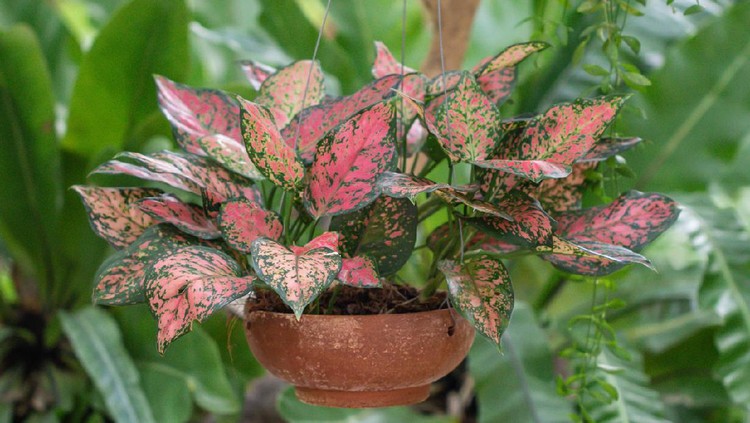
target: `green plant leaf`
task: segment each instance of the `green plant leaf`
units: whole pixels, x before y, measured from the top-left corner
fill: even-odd
[[[58,216],[62,200],[62,189],[59,151],[54,126],[54,101],[49,73],[37,40],[29,27],[19,25],[7,30],[0,30],[0,117],[0,180],[4,181],[0,192],[0,236],[5,246],[27,274],[50,278],[50,274],[42,275],[43,270],[51,271],[54,251],[52,251]]]
[[[173,80],[182,80],[188,68],[188,12],[183,0],[133,0],[118,11],[101,31],[82,61],[79,74],[71,98],[67,132],[62,142],[63,147],[91,156],[106,147],[122,149],[128,141],[135,127],[145,118],[157,109],[155,85],[152,74],[164,75]]]
[[[524,303],[520,302],[516,304],[510,324],[502,339],[505,354],[500,354],[495,346],[483,339],[477,339],[469,355],[469,371],[475,379],[478,405],[478,423],[513,422],[542,422],[547,423],[567,421],[567,412],[571,409],[569,404],[555,393],[553,362],[553,357],[548,345],[546,335],[535,319],[532,310]]]
[[[727,9],[721,17],[714,19],[689,39],[676,45],[669,53],[665,65],[658,71],[649,76],[653,86],[636,98],[636,106],[642,109],[648,119],[643,119],[637,114],[626,115],[620,130],[640,136],[651,141],[638,150],[636,154],[625,155],[629,164],[640,177],[636,183],[636,189],[695,191],[705,189],[716,176],[716,170],[725,166],[735,158],[741,140],[750,130],[750,120],[743,118],[750,114],[750,86],[747,82],[747,76],[750,72],[750,38],[746,26],[750,19],[750,3],[741,2]]]
[[[79,360],[103,396],[111,416],[118,422],[146,423],[155,421],[148,403],[140,385],[138,372],[123,345],[119,329],[113,319],[103,311],[93,307],[88,307],[75,313],[61,312],[60,317],[64,331],[70,341]]]
[[[192,401],[187,379],[181,373],[166,365],[151,362],[137,364],[144,392],[149,400],[154,417],[160,423],[176,423],[187,422],[193,413],[191,407],[184,406]]]

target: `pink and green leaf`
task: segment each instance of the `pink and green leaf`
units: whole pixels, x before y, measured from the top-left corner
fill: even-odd
[[[381,78],[387,75],[396,74],[406,74],[415,72],[415,70],[409,67],[405,67],[395,59],[385,44],[379,41],[375,41],[376,53],[375,61],[372,68],[372,74],[376,79]]]
[[[564,178],[556,179],[548,179],[543,181],[537,186],[526,184],[523,189],[527,193],[539,200],[545,210],[559,213],[580,208],[584,190],[586,186],[587,178],[587,173],[591,170],[596,168],[596,162],[579,162],[572,165],[572,170],[571,174]]]
[[[450,204],[455,204],[459,203],[464,204],[479,212],[489,214],[505,220],[513,221],[513,217],[509,214],[501,207],[493,203],[477,198],[473,193],[451,187],[439,189],[434,193],[444,201]]]
[[[480,65],[474,71],[477,76],[485,75],[495,71],[514,67],[532,54],[543,50],[550,45],[543,42],[528,42],[511,45],[494,57],[483,60]]]
[[[628,264],[638,263],[654,270],[653,266],[647,258],[625,247],[593,241],[580,240],[576,241],[567,240],[560,238],[560,246],[554,249],[552,254],[545,254],[540,256],[559,269],[571,273],[589,276],[603,276],[611,273]]]
[[[489,73],[483,74],[476,77],[477,82],[482,90],[494,105],[500,106],[511,94],[516,78],[516,67],[497,69]]]
[[[157,197],[150,197],[139,200],[136,204],[138,208],[150,215],[157,221],[171,224],[180,230],[191,235],[201,238],[208,239],[214,239],[220,237],[220,233],[218,229],[205,213],[202,207],[191,204],[184,203],[178,198],[171,194],[163,194]]]
[[[374,259],[380,275],[386,276],[394,273],[400,269],[410,257],[415,245],[417,230],[417,207],[407,199],[400,199],[384,196],[380,196],[375,202],[366,208],[353,213],[336,216],[331,221],[331,230],[338,231],[341,235],[341,252],[351,257],[368,256]]]
[[[448,285],[451,302],[474,326],[481,333],[489,338],[499,346],[501,337],[509,322],[514,303],[514,296],[509,274],[500,260],[487,255],[480,255],[467,260],[463,264],[450,260],[444,260],[438,263],[439,270],[445,275]]]
[[[265,79],[262,84],[255,101],[260,104],[272,110],[277,110],[282,113],[274,113],[278,127],[284,126],[303,109],[320,103],[324,96],[324,82],[323,73],[318,63],[306,60],[296,62],[279,70]]]
[[[377,272],[374,260],[366,256],[354,256],[356,257],[342,259],[342,266],[337,276],[337,280],[346,285],[363,288],[372,288],[381,287],[382,285]]]
[[[297,157],[295,151],[285,142],[268,112],[263,106],[244,100],[240,100],[240,110],[242,133],[247,153],[258,170],[274,184],[290,191],[296,191],[301,187],[304,177],[304,165]]]
[[[251,244],[251,263],[257,274],[264,282],[277,292],[281,298],[293,311],[299,321],[306,306],[316,299],[319,295],[327,289],[341,270],[342,258],[336,251],[326,247],[309,248],[301,247],[290,249],[279,243],[267,238],[258,238]]]
[[[105,305],[126,305],[140,303],[145,301],[143,280],[145,273],[145,268],[156,258],[169,253],[181,247],[193,244],[200,243],[200,240],[181,233],[171,226],[162,224],[157,224],[150,227],[137,239],[127,247],[118,251],[107,259],[99,268],[94,279],[96,283],[93,294],[93,303]]]
[[[538,202],[523,193],[516,192],[508,195],[499,201],[499,206],[512,217],[513,221],[498,218],[494,216],[484,216],[469,218],[468,222],[482,231],[509,244],[517,245],[524,248],[531,248],[541,245],[552,246],[555,223],[551,217],[542,209]]]
[[[446,75],[441,74],[431,79],[426,86],[426,95],[432,97],[441,95],[446,91],[453,89],[460,82],[463,77],[464,73],[460,71],[452,71],[444,73]]]
[[[394,109],[389,103],[381,102],[359,113],[343,123],[333,131],[319,144],[315,158],[310,170],[310,179],[303,198],[306,210],[315,218],[327,215],[335,215],[357,210],[370,204],[379,194],[374,183],[380,174],[391,167],[395,159],[395,144]]]
[[[431,101],[425,111],[425,121],[430,132],[437,136],[438,140],[452,162],[469,162],[486,159],[495,147],[498,138],[497,123],[501,120],[497,109],[484,94],[472,76],[467,73],[463,73],[455,88]]]
[[[387,171],[379,175],[376,185],[381,193],[390,197],[399,198],[408,198],[412,199],[421,193],[428,193],[440,189],[452,188],[447,184],[437,183],[428,179],[406,174]]]
[[[515,160],[492,159],[488,160],[477,160],[472,162],[477,166],[523,177],[529,179],[534,182],[538,182],[548,178],[563,178],[567,176],[571,173],[572,169],[570,165],[541,160]]]
[[[198,143],[209,157],[227,169],[245,177],[256,180],[260,180],[264,178],[262,174],[251,161],[244,146],[233,139],[221,136],[215,137],[206,137],[198,139]]]
[[[242,276],[242,269],[232,258],[218,250],[199,246],[188,246],[180,249],[167,256],[161,257],[146,270],[145,279],[146,298],[158,322],[158,334],[157,338],[158,350],[162,354],[167,346],[176,339],[190,330],[194,321],[202,322],[212,314],[234,300],[247,294],[252,288],[252,283],[257,279],[253,276]]]
[[[284,230],[280,218],[276,213],[263,209],[257,204],[244,199],[227,200],[222,206],[218,219],[218,225],[227,244],[233,248],[244,253],[249,253],[253,241],[261,237],[278,240]]]
[[[253,88],[257,91],[259,90],[263,82],[276,72],[276,69],[270,66],[257,62],[249,60],[240,62],[240,67]]]
[[[137,239],[145,230],[156,222],[153,218],[135,205],[137,201],[147,197],[152,197],[161,194],[161,190],[144,188],[106,188],[76,185],[72,187],[80,196],[87,212],[90,224],[94,232],[105,240],[116,249],[124,248]]]
[[[577,161],[580,162],[596,162],[605,160],[610,157],[617,155],[633,147],[641,142],[642,138],[633,137],[629,138],[609,137],[601,137],[596,143],[590,151],[582,158]]]
[[[295,146],[300,158],[307,163],[312,163],[319,142],[330,131],[360,111],[379,102],[393,94],[391,89],[397,86],[401,81],[401,75],[389,75],[371,83],[352,95],[335,99],[312,107],[307,108],[297,115],[282,131],[282,135],[289,145]],[[405,75],[407,84],[409,78],[417,78],[415,74]]]

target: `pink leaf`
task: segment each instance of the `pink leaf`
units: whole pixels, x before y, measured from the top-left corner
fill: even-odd
[[[493,203],[476,198],[473,194],[469,194],[460,189],[452,188],[443,188],[435,191],[435,194],[444,201],[448,202],[450,204],[462,203],[480,212],[492,215],[507,220],[512,221],[513,217],[506,212],[503,208]]]
[[[339,253],[338,247],[340,240],[340,234],[334,231],[328,231],[318,236],[311,240],[304,246],[295,246],[289,247],[294,251],[301,254],[310,250],[320,248],[327,248]]]
[[[267,284],[276,291],[283,301],[292,309],[299,321],[306,306],[316,299],[333,281],[341,269],[341,256],[335,251],[326,247],[311,248],[299,247],[291,250],[281,244],[266,238],[258,238],[251,244],[251,259],[252,265],[259,277]]]
[[[244,253],[249,253],[251,244],[256,239],[262,237],[277,240],[283,232],[283,228],[280,218],[276,213],[263,209],[257,204],[244,199],[236,199],[223,203],[218,219],[218,225],[224,238],[229,246]]]
[[[378,189],[384,194],[390,197],[399,198],[415,198],[419,193],[431,192],[443,188],[452,188],[447,184],[436,183],[428,179],[401,173],[386,171],[379,175],[377,182]]]
[[[379,103],[354,116],[332,131],[318,147],[315,159],[310,170],[310,180],[304,195],[304,206],[313,217],[318,218],[324,215],[334,215],[356,210],[370,204],[378,195],[375,185],[376,177],[391,166],[395,158],[394,131],[393,119],[395,114],[392,106],[387,103]]]
[[[240,110],[242,134],[248,155],[259,171],[273,183],[287,190],[294,191],[299,189],[304,178],[304,168],[302,162],[298,159],[294,150],[285,142],[265,108],[254,103],[244,100],[240,100]]]
[[[401,81],[401,75],[390,75],[375,81],[349,96],[336,99],[305,109],[282,130],[282,135],[289,145],[295,145],[300,157],[307,163],[311,163],[315,154],[319,141],[331,130],[362,110],[375,104],[392,95],[391,89],[397,86]],[[414,74],[405,76],[405,78],[417,78]]]
[[[72,187],[81,197],[89,218],[90,225],[95,233],[109,242],[113,247],[120,249],[127,246],[134,241],[150,226],[156,222],[152,217],[135,207],[135,203],[140,199],[159,195],[161,191],[156,189],[138,188],[105,188],[77,185]]]
[[[221,235],[218,230],[211,220],[207,217],[202,207],[190,204],[183,203],[180,199],[173,195],[169,194],[163,194],[157,197],[151,197],[142,199],[137,202],[137,207],[147,213],[158,221],[172,224],[182,231],[200,238],[211,239],[217,238]]]
[[[445,275],[447,282],[452,303],[475,327],[481,333],[488,337],[499,346],[501,337],[509,322],[514,303],[514,297],[509,275],[501,261],[488,255],[480,255],[467,260],[463,265],[451,260],[444,260],[438,263],[439,270]]]
[[[482,90],[487,96],[491,102],[499,106],[510,96],[516,77],[516,67],[497,69],[489,73],[483,74],[476,77],[477,82]]]
[[[375,269],[375,263],[371,258],[364,256],[359,256],[351,258],[343,258],[341,269],[336,278],[343,284],[356,287],[373,288],[382,286],[381,282]]]
[[[526,248],[542,245],[552,245],[554,222],[550,216],[545,213],[537,202],[523,193],[516,192],[508,195],[501,200],[498,205],[513,218],[513,222],[492,216],[473,217],[466,220],[484,232],[508,243]]]
[[[531,54],[546,48],[548,45],[544,43],[534,42],[529,43],[519,44],[510,46],[496,56],[487,58],[481,61],[473,70],[475,76],[481,88],[495,105],[499,105],[509,96],[514,84],[516,76],[516,66]]]
[[[525,43],[515,44],[510,46],[494,57],[484,61],[478,69],[475,69],[475,72],[478,76],[485,75],[492,72],[513,67],[525,59],[530,55],[549,47],[548,43],[540,42],[529,42]]]
[[[537,186],[526,186],[524,191],[540,201],[544,209],[559,213],[580,208],[584,190],[586,183],[586,175],[588,171],[596,168],[596,162],[581,162],[573,164],[571,174],[565,178],[544,180]]]
[[[442,74],[438,75],[429,81],[426,86],[426,93],[431,96],[435,96],[442,95],[444,92],[453,89],[462,80],[464,73],[460,71],[451,71],[446,73],[444,78]],[[444,85],[444,80],[446,81]]]
[[[161,354],[171,342],[191,329],[193,321],[201,322],[215,312],[234,300],[247,294],[256,278],[252,276],[241,277],[242,271],[239,265],[230,257],[220,251],[205,247],[192,246],[182,248],[158,260],[146,271],[145,280],[146,295],[150,307],[158,322],[158,350]]]
[[[605,137],[598,140],[592,149],[582,158],[577,161],[580,162],[596,162],[605,160],[608,158],[621,153],[640,143],[643,139],[635,137],[631,138]]]
[[[486,159],[495,147],[498,138],[497,127],[500,117],[498,110],[483,93],[474,79],[469,73],[463,73],[455,88],[431,101],[425,111],[425,121],[429,130],[437,136],[438,140],[452,162],[468,162]]]
[[[282,113],[274,113],[278,127],[283,127],[304,108],[318,104],[324,96],[323,74],[318,62],[307,61],[299,61],[279,70],[265,79],[255,100],[259,104],[271,109],[277,109]],[[308,91],[305,96],[306,86]]]
[[[570,174],[571,170],[571,166],[563,164],[540,160],[510,160],[495,159],[491,160],[479,160],[472,162],[477,166],[509,173],[527,178],[534,182],[538,182],[546,178],[563,178]]]
[[[406,74],[415,72],[415,70],[409,67],[405,67],[397,61],[396,61],[391,53],[385,45],[379,41],[375,41],[376,53],[376,58],[372,69],[372,73],[375,78],[381,78],[387,75],[396,74]]]
[[[240,65],[243,72],[253,88],[257,91],[259,90],[263,82],[270,76],[276,72],[276,69],[270,66],[257,62],[248,60],[246,61],[241,61]]]
[[[215,137],[205,137],[198,140],[198,143],[208,156],[225,168],[245,177],[256,180],[263,180],[263,175],[251,161],[244,146],[233,139],[221,136]]]

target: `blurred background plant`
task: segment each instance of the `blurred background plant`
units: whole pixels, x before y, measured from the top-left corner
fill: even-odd
[[[645,139],[637,148],[589,173],[589,204],[630,188],[671,194],[685,206],[678,224],[645,252],[660,272],[629,268],[600,280],[571,278],[534,258],[514,260],[511,267],[518,300],[501,356],[483,338],[477,341],[466,366],[445,380],[435,400],[417,409],[339,410],[303,406],[287,390],[277,398],[279,418],[294,422],[375,421],[619,421],[743,422],[750,418],[750,118],[750,31],[750,3],[726,1],[534,0],[481,0],[470,33],[464,63],[474,63],[517,41],[544,40],[553,46],[522,65],[513,99],[504,106],[505,116],[542,111],[552,103],[587,95],[630,92],[634,94],[614,131]],[[152,73],[195,86],[220,88],[253,98],[236,61],[246,58],[273,65],[311,57],[326,2],[314,0],[0,0],[0,277],[0,422],[11,421],[273,421],[263,411],[274,407],[274,397],[257,397],[263,371],[248,352],[240,325],[227,317],[216,317],[176,342],[164,358],[155,353],[154,326],[146,308],[103,309],[89,306],[93,274],[109,250],[89,229],[84,212],[68,186],[84,182],[89,170],[120,150],[151,152],[173,147],[169,127],[157,108]],[[419,1],[334,0],[318,56],[333,92],[348,93],[370,80],[375,40],[382,40],[400,58],[404,20],[404,62],[415,68],[426,60],[432,37],[430,18]],[[109,178],[97,184],[129,184],[127,179]]]

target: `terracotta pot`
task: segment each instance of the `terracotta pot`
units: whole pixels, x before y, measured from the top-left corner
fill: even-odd
[[[447,309],[417,313],[343,316],[339,315],[303,315],[299,322],[290,314],[261,311],[245,312],[246,334],[251,350],[259,362],[272,374],[295,385],[297,397],[303,402],[316,405],[353,408],[378,407],[412,404],[423,401],[429,396],[430,384],[453,370],[467,354],[474,338],[474,328],[456,312]]]

